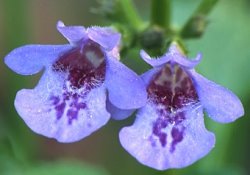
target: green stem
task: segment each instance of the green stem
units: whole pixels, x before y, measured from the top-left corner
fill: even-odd
[[[136,9],[132,1],[130,0],[122,0],[118,1],[120,5],[122,12],[124,16],[124,17],[130,26],[131,26],[135,29],[139,30],[142,26],[143,22],[138,14]]]
[[[169,29],[170,27],[170,17],[171,12],[170,7],[171,9],[171,0],[151,0],[151,25],[157,25],[163,28]]]
[[[214,7],[218,1],[219,0],[203,0],[199,6],[198,7],[194,14],[195,15],[200,14],[204,15],[208,15],[210,12]]]
[[[206,17],[211,11],[214,7],[218,1],[219,0],[203,0],[201,3],[190,18],[184,26],[181,31],[181,36],[184,38],[191,38],[200,37],[203,33],[206,27],[207,21],[206,22]]]

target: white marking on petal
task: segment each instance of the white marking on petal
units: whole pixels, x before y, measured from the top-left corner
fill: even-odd
[[[89,61],[90,61],[95,68],[99,67],[102,62],[103,62],[104,58],[105,57],[99,57],[95,52],[91,51],[87,51],[86,53],[86,57],[88,60]]]

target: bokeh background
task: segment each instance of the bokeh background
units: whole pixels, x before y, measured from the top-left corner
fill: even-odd
[[[227,87],[237,94],[242,101],[245,109],[245,116],[230,124],[219,124],[206,117],[206,127],[215,133],[217,140],[215,148],[204,158],[184,169],[163,171],[157,171],[140,164],[121,147],[118,138],[118,133],[121,127],[132,124],[134,117],[124,121],[110,121],[106,126],[79,142],[67,144],[62,144],[34,133],[27,127],[15,111],[13,103],[16,92],[23,88],[34,88],[41,74],[30,76],[19,76],[6,67],[3,60],[4,56],[13,49],[25,44],[55,44],[66,43],[65,39],[58,33],[55,27],[57,21],[62,20],[68,25],[82,25],[86,26],[97,25],[109,25],[113,23],[105,21],[99,16],[90,12],[92,8],[97,6],[97,2],[93,0],[17,0],[0,0],[0,122],[0,175],[45,175],[49,174],[104,175],[177,175],[188,174],[215,175],[245,175],[250,174],[250,49],[250,0],[220,0],[209,16],[209,26],[201,39],[189,40],[185,42],[188,49],[190,58],[198,52],[202,52],[204,57],[198,68],[199,72],[215,82]],[[173,0],[172,22],[175,27],[183,25],[201,0]],[[147,68],[137,64],[138,54],[138,48],[122,59],[125,63],[139,73]],[[147,20],[149,16],[150,2],[146,0],[134,0],[135,4],[143,19]]]

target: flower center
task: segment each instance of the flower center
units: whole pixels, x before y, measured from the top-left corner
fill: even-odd
[[[90,40],[87,40],[82,47],[76,47],[62,55],[52,66],[52,70],[58,73],[63,76],[65,80],[63,84],[63,91],[61,96],[52,94],[50,99],[55,110],[58,121],[65,114],[68,118],[68,123],[71,124],[73,120],[77,118],[79,110],[88,108],[86,103],[85,98],[91,89],[99,87],[103,83],[105,76],[106,67],[105,56],[101,49],[100,45]],[[65,108],[67,110],[65,113]]]
[[[86,41],[83,47],[78,47],[71,50],[60,57],[53,65],[53,70],[59,72],[65,72],[69,73],[67,78],[70,82],[70,86],[74,88],[80,88],[84,86],[86,86],[86,88],[90,88],[90,89],[96,86],[97,86],[104,81],[105,73],[105,67],[106,65],[104,59],[104,54],[100,47],[100,45],[90,40]]]
[[[174,151],[177,144],[183,140],[185,128],[182,123],[186,118],[186,113],[190,107],[195,106],[198,101],[198,97],[196,92],[192,81],[188,75],[180,66],[167,64],[161,71],[157,73],[150,83],[147,89],[149,95],[149,99],[155,104],[157,109],[156,111],[158,116],[159,116],[153,124],[152,132],[154,136],[158,137],[161,145],[164,148],[167,144],[167,137],[171,143],[170,148],[170,152]]]

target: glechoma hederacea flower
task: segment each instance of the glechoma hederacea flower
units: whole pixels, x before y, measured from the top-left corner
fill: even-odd
[[[91,27],[86,29],[81,26],[70,26],[66,27],[60,20],[57,25],[58,31],[68,40],[70,44],[62,45],[29,45],[18,48],[12,51],[5,59],[5,63],[14,71],[19,74],[26,75],[32,75],[44,70],[44,72],[37,86],[33,89],[24,89],[19,91],[16,96],[15,103],[16,110],[30,128],[35,132],[51,138],[55,138],[60,142],[72,142],[77,141],[89,135],[107,123],[114,110],[121,109],[128,110],[138,108],[146,104],[147,95],[144,83],[135,73],[120,62],[119,61],[119,48],[120,34],[116,32],[111,28],[105,27]],[[109,106],[107,111],[106,102]]]
[[[135,122],[132,126],[126,127],[121,130],[119,135],[122,146],[141,163],[153,168],[160,170],[165,170],[171,168],[181,168],[190,165],[207,154],[214,147],[215,141],[215,135],[205,129],[203,117],[203,109],[207,112],[209,117],[218,122],[225,123],[232,122],[244,114],[244,110],[240,101],[231,91],[207,79],[195,71],[194,68],[200,61],[201,57],[200,53],[195,60],[189,60],[183,55],[176,44],[172,44],[167,53],[158,59],[152,59],[145,51],[141,51],[141,57],[149,64],[154,67],[141,76],[147,86],[148,98],[147,104],[138,110]]]

